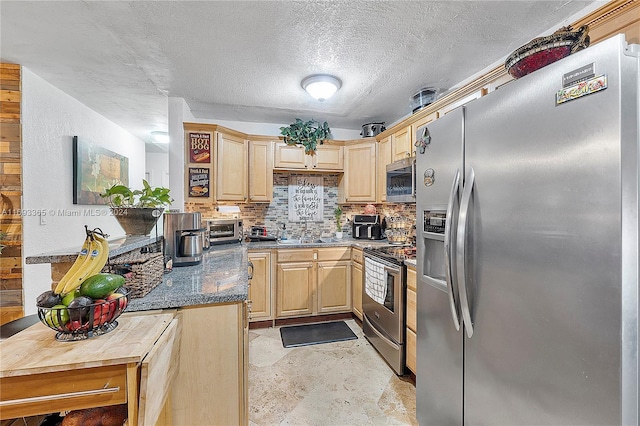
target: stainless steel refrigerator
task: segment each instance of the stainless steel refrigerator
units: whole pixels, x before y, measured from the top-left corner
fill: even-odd
[[[418,318],[417,331],[417,417],[421,425],[489,424],[494,425],[585,425],[638,424],[638,276],[639,46],[628,46],[621,34],[554,63],[447,114],[417,132],[428,141],[424,154],[417,153]]]

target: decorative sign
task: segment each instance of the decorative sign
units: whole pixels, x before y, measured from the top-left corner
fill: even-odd
[[[189,132],[189,149],[190,155],[189,155],[191,163],[211,163],[211,133],[199,133]]]
[[[323,198],[324,192],[322,176],[290,176],[288,191],[288,220],[292,222],[305,222],[310,221],[319,222],[323,222]]]
[[[571,101],[587,95],[607,89],[607,75],[600,75],[602,76],[595,77],[564,88],[558,91],[556,95],[556,105]]]
[[[99,195],[116,183],[128,186],[129,182],[129,163],[128,158],[74,136],[73,141],[73,204],[90,205],[107,204],[106,200]]]
[[[189,168],[189,197],[209,198],[210,174],[210,168]]]

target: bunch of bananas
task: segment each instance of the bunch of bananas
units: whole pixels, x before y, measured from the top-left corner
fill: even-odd
[[[54,291],[55,294],[67,294],[76,290],[85,280],[94,275],[99,273],[104,267],[108,259],[109,251],[109,246],[104,233],[98,229],[90,230],[85,226],[87,237],[86,237],[80,252],[71,268],[62,278],[57,285]]]

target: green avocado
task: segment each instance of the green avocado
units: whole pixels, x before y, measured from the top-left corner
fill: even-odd
[[[89,297],[93,299],[101,299],[106,297],[117,289],[125,284],[125,280],[123,276],[115,274],[103,273],[99,273],[88,278],[81,284],[79,292],[80,295]]]

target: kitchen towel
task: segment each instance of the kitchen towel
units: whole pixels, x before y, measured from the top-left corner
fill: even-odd
[[[370,259],[365,256],[365,293],[379,304],[384,305],[386,293],[385,276],[385,270],[383,265]]]

